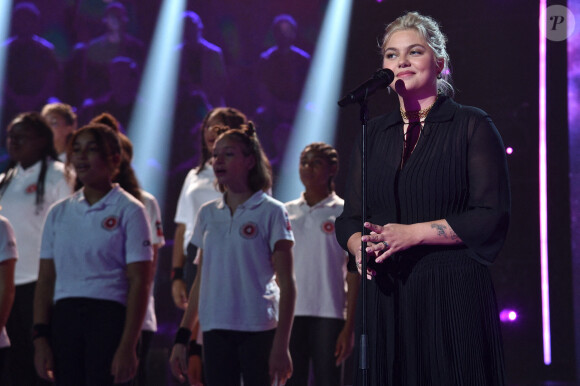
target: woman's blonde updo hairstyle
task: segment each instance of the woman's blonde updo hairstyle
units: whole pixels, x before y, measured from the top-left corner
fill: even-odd
[[[394,33],[402,30],[414,29],[423,37],[433,52],[436,59],[444,59],[444,66],[437,80],[437,90],[439,94],[450,96],[454,96],[454,89],[451,83],[450,62],[450,58],[446,48],[447,37],[441,32],[439,24],[431,17],[422,15],[417,12],[409,12],[396,19],[387,26],[381,44],[381,53],[384,57],[386,46],[389,40]]]

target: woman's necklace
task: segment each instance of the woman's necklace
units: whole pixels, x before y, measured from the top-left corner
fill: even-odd
[[[400,109],[401,116],[403,120],[403,121],[408,122],[418,121],[422,121],[425,119],[435,103],[436,103],[438,97],[436,97],[435,101],[429,106],[427,108],[416,111],[405,111],[401,106]]]
[[[404,122],[407,127],[404,133],[403,151],[401,163],[401,169],[407,161],[416,146],[421,133],[424,122],[426,117],[437,100],[437,97],[432,104],[426,108],[418,111],[411,111],[407,112],[400,108],[400,112]]]

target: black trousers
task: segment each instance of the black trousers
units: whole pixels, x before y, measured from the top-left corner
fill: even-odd
[[[11,343],[7,358],[7,372],[0,377],[0,384],[16,386],[25,385],[35,386],[44,385],[51,385],[52,383],[42,380],[37,374],[34,365],[34,347],[31,339],[31,335],[33,322],[33,302],[36,282],[25,284],[15,286],[15,298],[9,318],[6,325],[7,332]]]
[[[239,386],[242,377],[245,386],[270,386],[269,367],[269,357],[276,329],[258,332],[250,332],[226,330],[212,330],[203,333],[203,348],[205,377],[208,386]]]
[[[155,333],[149,330],[142,330],[139,343],[137,348],[137,352],[139,363],[137,374],[131,382],[131,386],[147,386],[147,376],[148,358],[149,352],[153,338]]]
[[[334,354],[337,338],[344,326],[345,321],[341,319],[304,316],[295,316],[290,341],[290,351],[293,363],[293,374],[286,384],[288,386],[299,386],[308,385],[309,369],[310,362],[312,362],[314,377],[316,386],[336,386],[340,385],[340,372],[341,368],[335,365],[336,361]]]
[[[118,302],[112,301],[83,298],[68,298],[57,301],[53,309],[52,324],[52,337],[51,341],[55,362],[55,377],[57,386],[100,386],[113,385],[114,378],[111,374],[111,366],[113,358],[120,341],[125,323],[126,307]]]

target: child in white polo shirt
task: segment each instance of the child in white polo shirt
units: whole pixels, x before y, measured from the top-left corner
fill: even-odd
[[[305,190],[301,197],[286,204],[296,241],[294,248],[296,282],[298,293],[290,345],[290,349],[294,366],[294,373],[286,385],[308,385],[309,365],[311,361],[315,380],[317,386],[340,386],[340,365],[350,354],[353,348],[355,307],[360,279],[359,274],[347,272],[346,268],[348,257],[336,240],[333,221],[342,213],[344,202],[334,191],[334,178],[338,171],[338,153],[332,146],[321,142],[315,142],[305,147],[300,156],[299,174]]]
[[[38,112],[26,112],[17,115],[11,122],[7,131],[7,148],[10,159],[8,166],[0,176],[0,204],[2,215],[10,221],[16,237],[19,256],[14,272],[15,298],[6,328],[11,340],[9,365],[6,376],[12,384],[23,385],[31,385],[44,384],[34,370],[34,348],[30,338],[30,333],[33,323],[32,308],[35,288],[38,276],[42,227],[50,207],[54,203],[70,195],[72,190],[67,181],[65,166],[60,162],[53,141],[53,131]]]
[[[157,320],[155,312],[154,285],[153,287],[159,249],[165,244],[160,208],[156,199],[152,194],[140,188],[137,178],[131,164],[133,156],[133,145],[129,138],[123,134],[119,132],[118,126],[115,126],[116,121],[114,117],[108,113],[104,113],[99,117],[104,117],[103,124],[109,119],[114,120],[112,126],[118,133],[121,144],[123,155],[123,159],[121,163],[119,172],[114,180],[126,191],[143,203],[147,214],[153,251],[152,272],[151,271],[152,282],[149,293],[149,298],[147,310],[142,328],[140,340],[138,347],[139,368],[136,376],[132,381],[131,386],[142,386],[146,385],[148,374],[148,366],[147,366],[149,351],[154,335],[157,330]]]
[[[121,160],[121,148],[117,134],[110,128],[101,124],[89,124],[73,134],[67,157],[83,187],[70,197],[53,206],[48,216],[43,230],[39,276],[34,303],[34,326],[35,366],[40,376],[59,385],[109,385],[128,382],[136,373],[138,360],[136,349],[147,305],[151,276],[152,249],[147,216],[142,204],[112,181],[118,170]]]
[[[178,332],[170,360],[173,373],[183,382],[187,372],[186,349],[191,329],[198,314],[203,335],[204,367],[207,384],[211,386],[239,384],[241,376],[245,385],[270,385],[276,381],[282,384],[291,375],[292,367],[288,347],[296,294],[292,264],[293,237],[287,213],[283,205],[266,194],[271,185],[271,169],[254,131],[252,123],[242,130],[229,130],[219,136],[215,143],[213,153],[213,168],[223,197],[205,204],[199,211],[191,242],[199,248],[198,272],[189,297],[189,302]]]

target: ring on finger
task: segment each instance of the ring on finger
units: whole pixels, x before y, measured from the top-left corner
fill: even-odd
[[[389,244],[385,241],[381,241],[381,245],[382,243],[384,247],[382,248],[385,249],[389,247]]]

